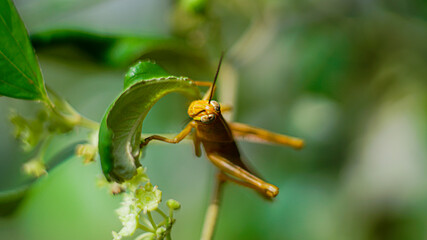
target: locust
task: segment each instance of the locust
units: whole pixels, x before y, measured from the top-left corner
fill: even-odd
[[[232,109],[227,106],[223,107],[216,101],[212,99],[215,90],[215,86],[218,76],[223,58],[222,54],[212,83],[208,82],[195,81],[196,86],[208,86],[209,89],[202,99],[193,101],[188,108],[188,114],[191,120],[184,128],[184,129],[173,138],[168,138],[158,135],[153,135],[146,138],[141,142],[141,147],[147,145],[150,141],[155,140],[176,144],[180,142],[193,132],[193,140],[195,148],[195,153],[197,157],[201,157],[201,149],[200,145],[202,144],[207,157],[220,171],[224,179],[255,190],[267,199],[272,199],[278,195],[279,191],[278,187],[265,181],[247,166],[242,158],[235,140],[235,138],[239,138],[248,139],[252,141],[290,146],[296,149],[301,149],[304,145],[304,141],[301,139],[271,132],[266,130],[235,122],[227,122],[221,113]]]

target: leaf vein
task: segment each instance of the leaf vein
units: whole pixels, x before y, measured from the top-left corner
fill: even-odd
[[[31,81],[31,79],[29,79],[29,77],[25,74],[14,64],[13,63],[0,49],[0,53],[7,61],[8,62],[16,69],[26,78]]]
[[[11,30],[8,27],[5,20],[2,15],[0,15],[0,19],[1,19],[6,29],[9,33],[10,35],[13,39],[17,46],[17,47],[21,53],[22,54],[23,54],[25,61],[24,61],[31,71],[30,71],[32,74],[35,80],[37,81],[37,75],[32,67],[21,46],[18,42],[14,35],[13,35]],[[34,82],[31,78],[27,77],[26,77],[30,83],[31,84],[35,83]],[[12,9],[13,6],[10,6],[10,2],[8,0],[9,9]],[[39,84],[35,84],[37,89],[41,90],[40,89],[38,85]],[[17,68],[16,65],[15,68]],[[1,49],[0,51],[1,53]],[[21,70],[20,72],[22,72]]]
[[[2,82],[11,86],[12,87],[13,87],[22,91],[27,92],[31,94],[35,94],[33,92],[27,89],[14,85],[7,81],[6,80],[0,79],[0,82]],[[3,92],[2,94],[4,94]]]

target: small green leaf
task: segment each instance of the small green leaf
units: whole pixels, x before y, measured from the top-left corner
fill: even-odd
[[[0,1],[0,76],[0,94],[6,96],[16,98],[34,100],[46,100],[47,96],[39,66],[33,49],[30,43],[26,29],[18,13],[10,0]]]
[[[157,65],[151,62],[140,62],[130,68],[125,79],[125,88],[122,92],[110,106],[106,112],[102,121],[99,134],[99,151],[103,172],[107,179],[119,182],[130,179],[137,174],[137,167],[140,166],[139,159],[142,149],[140,149],[142,125],[145,118],[148,112],[158,100],[167,94],[173,92],[178,92],[183,94],[191,100],[200,99],[200,94],[199,90],[192,81],[186,78],[172,76],[166,72]]]

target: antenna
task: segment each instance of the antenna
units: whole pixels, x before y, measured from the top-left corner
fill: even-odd
[[[215,87],[216,82],[217,80],[221,65],[224,54],[224,51],[222,51],[218,66],[215,76],[211,89],[211,91],[208,103],[210,103],[210,102],[212,99]]]

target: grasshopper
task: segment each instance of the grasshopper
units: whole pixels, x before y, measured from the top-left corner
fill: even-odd
[[[188,114],[192,119],[181,132],[171,139],[158,135],[153,135],[146,138],[142,141],[141,146],[146,146],[151,140],[157,140],[169,143],[178,143],[191,133],[194,128],[195,131],[193,136],[196,156],[201,157],[201,149],[200,144],[202,144],[208,158],[221,172],[221,176],[226,180],[254,189],[267,199],[272,199],[278,195],[279,191],[278,187],[264,181],[248,168],[242,159],[234,138],[242,138],[260,142],[284,145],[299,149],[303,147],[304,141],[300,139],[284,135],[278,134],[262,129],[253,127],[245,124],[233,122],[227,123],[220,112],[232,109],[228,107],[221,108],[220,103],[211,99],[215,90],[215,86],[223,57],[223,54],[220,59],[213,83],[195,81],[196,86],[209,86],[209,90],[201,100],[192,101],[188,109]]]

